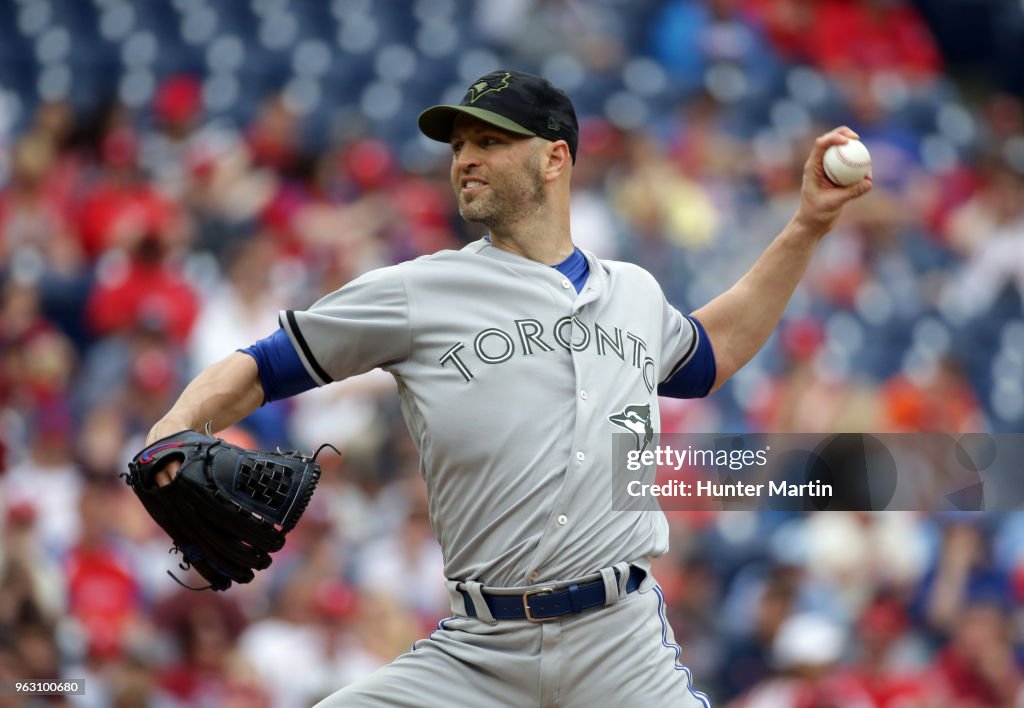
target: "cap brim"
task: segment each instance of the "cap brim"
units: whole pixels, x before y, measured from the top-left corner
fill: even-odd
[[[449,143],[455,120],[459,114],[466,114],[503,130],[519,135],[536,137],[535,133],[515,122],[499,114],[483,109],[470,106],[452,105],[438,105],[427,109],[421,113],[418,119],[418,126],[422,133],[433,140]]]

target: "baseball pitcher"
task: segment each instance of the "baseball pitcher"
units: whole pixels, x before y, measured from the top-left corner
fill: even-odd
[[[668,525],[662,512],[611,510],[612,435],[630,432],[645,446],[659,430],[658,396],[701,397],[711,393],[755,355],[773,331],[821,238],[833,227],[844,204],[871,191],[870,176],[849,187],[833,186],[822,171],[822,155],[828,147],[857,137],[846,127],[819,136],[805,165],[800,206],[791,220],[750,270],[728,290],[687,317],[669,304],[653,276],[635,265],[599,259],[573,245],[569,215],[570,185],[578,139],[577,118],[567,95],[540,76],[497,70],[471,84],[460,104],[433,106],[418,117],[424,135],[451,145],[451,184],[463,219],[486,225],[489,235],[457,251],[445,251],[365,274],[303,311],[283,311],[277,332],[201,372],[149,434],[149,447],[185,431],[222,430],[268,402],[380,367],[397,380],[403,413],[418,448],[429,494],[431,523],[442,548],[453,616],[388,666],[326,698],[320,706],[708,706],[667,621],[664,598],[649,560],[668,551]],[[155,473],[154,489],[175,484],[180,457],[169,456]]]

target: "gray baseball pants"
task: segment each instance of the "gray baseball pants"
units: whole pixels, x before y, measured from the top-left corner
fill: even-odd
[[[680,652],[666,619],[663,593],[649,574],[637,591],[620,597],[615,604],[556,621],[537,624],[524,620],[502,620],[492,624],[480,618],[459,616],[441,621],[438,630],[386,666],[324,699],[315,708],[360,707],[438,708],[495,706],[553,708],[592,708],[596,706],[676,706],[708,708],[711,701],[693,687],[690,671],[680,663]]]

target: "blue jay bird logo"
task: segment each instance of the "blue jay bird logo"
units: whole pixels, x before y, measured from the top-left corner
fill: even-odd
[[[608,420],[614,424],[634,434],[637,444],[637,450],[642,453],[653,438],[654,432],[651,420],[651,407],[649,403],[644,405],[628,405],[620,412],[610,415]]]
[[[489,76],[482,79],[468,89],[466,97],[470,103],[474,103],[483,96],[492,92],[500,92],[509,87],[510,83],[511,73],[507,72],[500,76]]]

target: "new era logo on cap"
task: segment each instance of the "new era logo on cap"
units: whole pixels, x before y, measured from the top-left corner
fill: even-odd
[[[564,92],[542,77],[511,70],[501,70],[484,75],[470,85],[459,105],[439,105],[426,109],[419,117],[418,123],[421,130],[427,137],[443,142],[449,142],[456,117],[460,114],[466,114],[514,134],[539,137],[553,141],[565,140],[575,161],[578,139],[578,123],[572,103]]]

